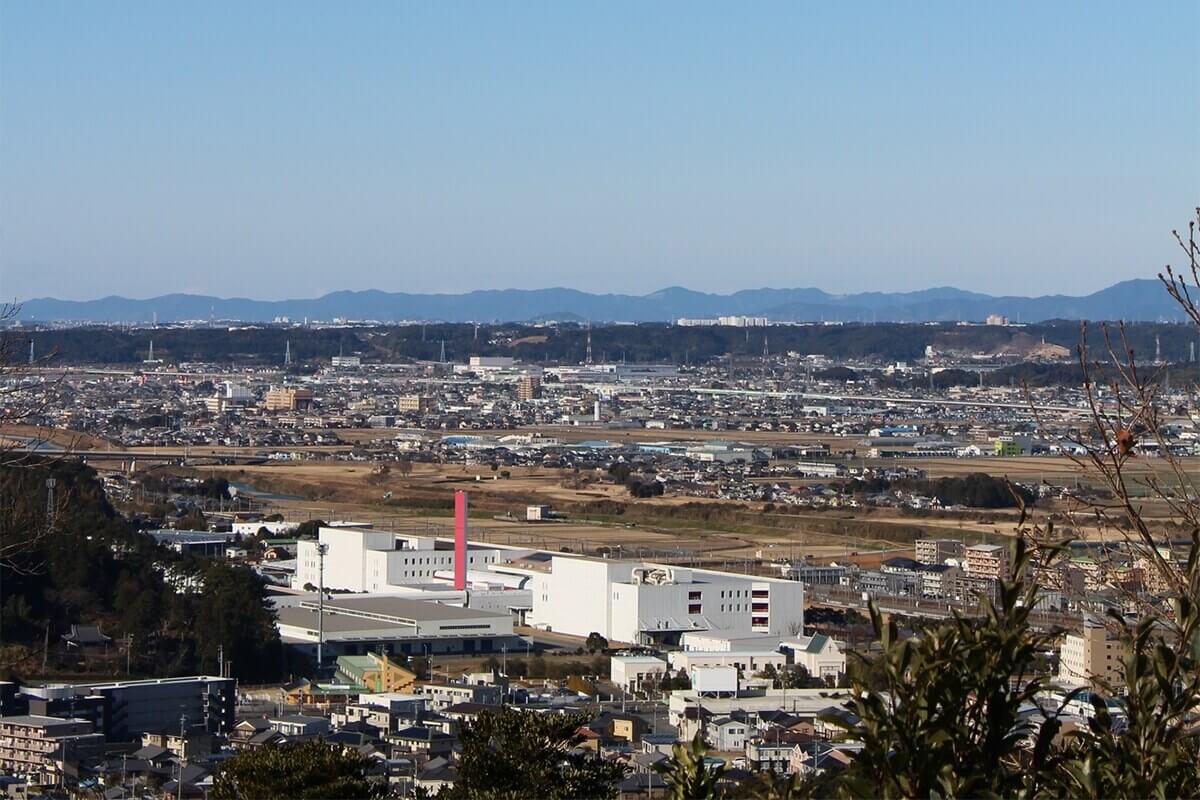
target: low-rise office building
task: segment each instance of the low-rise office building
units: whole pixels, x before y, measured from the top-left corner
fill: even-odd
[[[778,669],[786,666],[788,661],[787,655],[777,651],[762,650],[758,651],[678,651],[670,653],[669,658],[672,669],[689,672],[695,667],[734,666],[743,677],[749,677],[764,670],[769,666]]]
[[[626,691],[632,692],[658,686],[668,669],[668,663],[660,658],[648,655],[613,655],[610,660],[610,678],[613,683]]]

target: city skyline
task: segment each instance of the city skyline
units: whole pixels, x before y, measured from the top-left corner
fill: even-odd
[[[747,9],[610,6],[600,9],[530,6],[514,10],[467,4],[428,8],[363,5],[354,16],[307,4],[86,7],[44,3],[6,6],[0,14],[0,220],[0,294],[9,299],[153,296],[177,291],[254,298],[306,297],[343,289],[421,292],[562,286],[642,295],[672,285],[719,293],[761,286],[817,286],[831,292],[916,290],[945,285],[993,294],[1085,294],[1125,279],[1151,277],[1174,257],[1166,232],[1184,221],[1200,177],[1195,144],[1200,122],[1194,4],[961,7],[946,3],[905,10],[878,3],[837,9],[776,4]]]

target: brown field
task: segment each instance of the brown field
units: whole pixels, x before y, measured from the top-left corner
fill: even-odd
[[[8,439],[4,436],[19,437],[22,440],[32,440],[49,444],[59,448],[70,450],[94,450],[111,449],[115,447],[111,441],[90,434],[61,428],[23,424],[13,424],[4,426],[4,435],[0,437],[0,445],[24,444],[13,439]]]
[[[743,504],[693,497],[631,498],[623,487],[599,482],[575,488],[564,484],[570,473],[538,468],[513,468],[509,479],[497,479],[489,467],[415,464],[411,475],[400,477],[396,469],[381,477],[370,464],[283,463],[220,469],[228,478],[304,499],[273,501],[273,505],[293,518],[359,518],[383,526],[449,529],[449,501],[455,489],[466,489],[472,497],[473,537],[517,546],[594,551],[602,546],[658,558],[707,559],[709,564],[744,559],[785,560],[807,555],[826,560],[856,555],[855,560],[871,560],[878,551],[908,551],[915,536],[952,536],[974,541],[997,541],[1016,534],[1020,516],[1015,510],[914,516],[890,509],[849,509],[802,512],[798,514],[764,513],[760,504]],[[1070,482],[1074,466],[1068,459],[1014,458],[933,461],[920,465],[936,476],[988,470],[1027,481],[1035,469],[1053,483]],[[1044,524],[1053,513],[1060,531],[1070,523],[1075,537],[1091,539],[1114,536],[1093,526],[1085,515],[1073,520],[1063,501],[1045,501],[1032,511],[1028,523]],[[566,514],[568,522],[524,523],[525,505],[546,504]],[[1144,509],[1151,519],[1167,517],[1162,503],[1147,502]],[[1140,472],[1159,471],[1166,463],[1149,461],[1136,465]],[[702,509],[712,508],[711,518]]]
[[[930,478],[959,476],[975,472],[1006,476],[1019,481],[1044,481],[1058,485],[1072,484],[1077,477],[1085,481],[1097,481],[1098,475],[1089,464],[1082,467],[1067,456],[1034,456],[1030,457],[992,457],[960,459],[955,458],[890,460],[885,462],[879,460],[867,461],[868,465],[877,466],[884,463],[907,465],[926,470]],[[1127,464],[1126,473],[1136,479],[1152,475],[1161,479],[1173,478],[1170,461],[1160,458],[1131,459]],[[1177,460],[1187,475],[1200,476],[1200,458],[1188,457]]]
[[[474,538],[522,546],[593,551],[602,546],[664,560],[703,560],[712,567],[745,559],[785,560],[807,555],[824,560],[851,558],[870,563],[886,553],[909,552],[915,535],[960,536],[973,541],[990,541],[1014,535],[1019,515],[1003,511],[964,515],[911,516],[891,509],[849,509],[803,512],[798,514],[762,513],[761,504],[744,504],[693,497],[632,498],[624,488],[599,481],[575,485],[569,472],[536,468],[511,468],[509,479],[498,479],[487,465],[413,465],[412,474],[401,477],[394,465],[390,474],[378,477],[371,463],[276,463],[258,466],[170,468],[199,475],[221,474],[266,490],[304,498],[269,502],[291,518],[360,519],[391,527],[449,529],[449,502],[455,489],[468,489],[472,497]],[[1098,483],[1098,476],[1065,456],[1041,457],[859,461],[855,464],[914,466],[937,478],[981,472],[1030,483],[1044,481],[1057,485]],[[633,442],[722,438],[760,444],[827,442],[834,450],[857,448],[860,438],[771,432],[668,430],[617,430],[587,427],[545,426],[515,431],[483,431],[489,435],[535,431],[570,442],[597,439]],[[108,450],[120,447],[99,437],[58,429],[11,425],[6,432],[74,450]],[[1166,460],[1147,458],[1130,462],[1128,471],[1135,485],[1151,474],[1168,484],[1176,483]],[[567,515],[568,522],[533,524],[522,522],[526,504],[547,504]],[[394,436],[396,430],[339,430],[339,435],[351,443]],[[1043,522],[1054,512],[1062,528],[1067,507],[1051,501],[1034,509],[1033,522]],[[1147,501],[1144,509],[1151,519],[1167,518],[1163,502]],[[191,457],[238,452],[229,448],[188,448]],[[1109,535],[1086,525],[1075,524],[1075,535],[1087,538]],[[1200,475],[1200,458],[1180,461],[1188,476]],[[320,446],[288,449],[335,452],[347,446]],[[182,448],[157,448],[158,454],[184,454]],[[796,484],[806,481],[782,477],[778,479]]]

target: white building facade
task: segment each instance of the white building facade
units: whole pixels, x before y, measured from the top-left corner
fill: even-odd
[[[292,587],[319,586],[320,561],[317,548],[319,543],[326,546],[324,585],[327,589],[338,589],[356,592],[384,592],[398,587],[444,582],[437,574],[454,570],[453,541],[434,537],[416,536],[361,527],[321,527],[318,541],[300,541],[297,545],[297,565]],[[511,557],[513,552],[508,549],[470,544],[467,552],[468,570],[485,570],[500,559]]]
[[[678,643],[683,633],[705,631],[736,637],[766,634],[784,637],[797,635],[803,628],[803,584],[793,581],[640,562],[591,559],[556,555],[550,559],[550,569],[531,571],[532,608],[527,621],[535,627],[582,637],[596,631],[611,641],[645,644]]]

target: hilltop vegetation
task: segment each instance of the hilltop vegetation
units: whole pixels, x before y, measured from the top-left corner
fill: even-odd
[[[320,364],[341,353],[379,362],[439,359],[444,341],[447,360],[462,362],[472,355],[507,355],[529,362],[579,363],[586,356],[588,329],[576,324],[541,326],[512,324],[479,326],[462,323],[344,328],[294,328],[278,326],[229,330],[222,328],[170,328],[156,329],[78,328],[36,331],[13,337],[23,352],[31,338],[38,354],[53,355],[50,363],[137,364],[147,357],[153,339],[155,356],[170,362],[193,361],[281,365],[289,343],[296,364]],[[886,361],[912,361],[923,357],[927,344],[946,352],[1004,352],[1031,339],[1075,351],[1081,329],[1076,322],[1051,322],[1016,329],[992,326],[963,327],[950,323],[775,326],[762,330],[725,327],[679,327],[658,323],[591,328],[592,347],[595,361],[664,362],[695,365],[732,356],[748,365],[760,366],[765,336],[771,353],[820,354],[835,358],[876,358]],[[1154,354],[1158,339],[1165,357],[1183,361],[1193,337],[1188,326],[1140,323],[1126,327],[1129,344],[1141,358]],[[1029,376],[1036,381],[1079,383],[1076,366],[1049,365],[989,376],[988,380],[1002,386]],[[953,382],[969,385],[979,382],[976,373],[962,373]]]
[[[77,462],[17,461],[11,458],[0,464],[0,517],[5,525],[0,538],[3,595],[0,609],[3,637],[1,663],[9,672],[27,676],[39,672],[44,661],[50,671],[111,673],[125,670],[124,641],[132,636],[133,648],[129,663],[134,674],[175,675],[215,672],[221,646],[235,676],[252,682],[278,679],[284,669],[283,654],[261,580],[248,568],[181,556],[157,546],[152,538],[134,529],[109,503],[95,471]],[[60,639],[74,624],[96,625],[112,640],[104,653],[85,655],[62,648]],[[48,517],[46,478],[56,478],[54,513]]]

